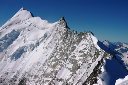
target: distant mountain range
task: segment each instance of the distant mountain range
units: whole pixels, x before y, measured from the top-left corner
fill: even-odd
[[[111,42],[112,44],[117,45],[124,44],[128,45],[128,43],[116,42]]]
[[[50,23],[46,20],[44,20],[39,17],[35,17],[28,11],[23,8],[21,8],[16,14],[3,25],[0,28],[0,85],[112,85],[116,84],[117,85],[128,84],[128,49],[128,45],[119,42],[115,43],[112,43],[106,40],[102,42],[95,37],[92,32],[88,31],[82,32],[78,35],[76,31],[71,31],[66,22],[64,16],[58,21],[54,23]],[[124,78],[121,80],[118,78]]]

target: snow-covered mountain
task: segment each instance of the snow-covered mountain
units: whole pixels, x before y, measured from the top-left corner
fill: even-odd
[[[107,46],[108,47],[110,51],[113,56],[114,57],[110,59],[112,60],[105,59],[107,60],[105,62],[107,63],[103,66],[104,68],[104,70],[100,76],[102,79],[106,79],[105,83],[111,85],[115,85],[113,84],[118,85],[127,85],[128,83],[128,45],[125,44],[115,45],[110,42],[106,40],[102,42],[104,43],[103,44]],[[109,77],[109,80],[108,80],[102,76],[104,76],[105,75]]]
[[[128,58],[127,60],[128,56],[128,45],[124,44],[115,45],[111,43],[108,41],[103,41],[103,44],[106,45],[109,49],[111,54],[123,65],[124,65],[127,70],[128,70]]]
[[[112,44],[117,45],[124,44],[128,45],[128,43],[116,42],[111,42]]]
[[[16,14],[1,27],[0,28],[0,84],[2,85],[6,84],[15,85],[24,85],[22,84],[31,85],[83,85],[81,84],[86,85],[86,84],[91,85],[95,83],[97,83],[103,85],[107,85],[106,81],[108,82],[104,76],[108,74],[103,75],[105,70],[104,64],[108,66],[106,58],[109,59],[111,58],[110,54],[117,52],[120,53],[119,49],[119,45],[115,51],[115,46],[113,49],[109,47],[109,43],[108,45],[103,42],[101,42],[94,36],[92,32],[88,31],[82,32],[78,35],[76,31],[70,31],[69,27],[68,26],[63,16],[59,21],[58,21],[54,23],[50,23],[46,20],[44,20],[39,17],[35,17],[28,11],[21,8]],[[115,62],[119,64],[117,60]]]
[[[106,40],[102,42],[104,43],[103,44],[109,48],[111,55],[113,52],[117,47],[118,46],[113,44],[107,40]]]

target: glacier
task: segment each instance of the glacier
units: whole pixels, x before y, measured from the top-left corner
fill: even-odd
[[[102,80],[102,76],[104,79],[104,71],[106,71],[105,66],[106,58],[111,60],[112,56],[112,53],[118,52],[119,53],[118,49],[120,48],[116,49],[117,47],[113,48],[113,49],[109,47],[108,48],[109,44],[105,44],[105,42],[102,42],[97,39],[92,32],[88,31],[82,32],[79,35],[75,30],[71,31],[63,17],[58,21],[54,23],[50,23],[46,20],[44,20],[39,17],[35,17],[28,11],[23,8],[21,8],[16,14],[3,25],[0,28],[0,84],[5,85],[5,84],[9,85],[25,85],[23,84],[30,85],[83,85],[91,85],[95,84],[99,82],[99,85],[108,85],[103,81]],[[121,57],[125,60],[127,58],[125,57]],[[127,65],[127,61],[125,61],[125,66]],[[119,61],[115,61],[116,63]],[[125,52],[124,55],[126,55]]]

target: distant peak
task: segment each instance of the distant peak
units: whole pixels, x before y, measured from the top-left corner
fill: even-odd
[[[110,42],[107,40],[105,40],[105,42]]]

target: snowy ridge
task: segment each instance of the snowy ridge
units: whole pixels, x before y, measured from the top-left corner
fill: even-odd
[[[98,84],[96,85],[115,85],[113,84],[118,85],[126,85],[128,84],[127,79],[128,81],[127,76],[125,79],[125,75],[126,76],[128,75],[127,66],[127,59],[128,61],[127,56],[127,52],[128,52],[127,48],[128,46],[126,44],[122,44],[118,45],[117,46],[113,44],[106,40],[102,42],[104,43],[103,44],[107,46],[110,51],[110,54],[114,55],[113,56],[110,60],[108,59],[104,59],[105,65],[101,68],[103,68],[102,72],[99,76]]]
[[[113,44],[108,41],[104,41],[103,43],[108,47],[111,52],[111,54],[113,54],[120,63],[125,66],[128,71],[128,59],[127,61],[128,55],[128,45],[124,44],[117,45],[117,46]]]
[[[117,58],[126,68],[128,71],[128,45],[124,44],[117,45],[117,48],[115,50],[119,53],[115,55],[118,57]]]
[[[96,37],[90,32],[88,31],[84,31],[86,32],[78,34],[76,33],[78,32],[74,31],[71,32],[63,16],[59,21],[58,21],[54,23],[50,23],[46,20],[43,20],[39,17],[33,17],[30,12],[21,8],[14,16],[1,27],[0,28],[0,84],[12,84],[10,85],[18,84],[22,84],[33,85],[40,84],[47,85],[51,84],[60,85],[66,84],[73,85],[71,84],[76,85],[76,84],[80,85],[84,83],[89,84],[93,84],[97,82],[93,82],[93,78],[95,79],[93,75],[94,69],[97,76],[99,73],[95,70],[101,69],[101,65],[103,65],[103,58],[108,57],[110,57],[110,55],[100,48],[104,45],[98,45],[100,44]],[[92,81],[87,81],[90,77]]]

